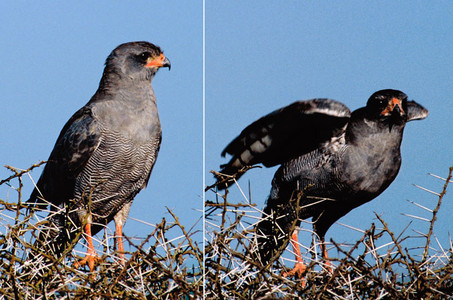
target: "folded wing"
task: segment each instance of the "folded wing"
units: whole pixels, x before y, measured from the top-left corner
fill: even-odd
[[[83,169],[99,144],[101,135],[97,123],[91,115],[91,111],[88,107],[84,107],[74,114],[64,127],[61,132],[36,187],[32,193],[28,202],[38,202],[45,205],[51,203],[57,206],[73,197],[75,180],[77,176]]]

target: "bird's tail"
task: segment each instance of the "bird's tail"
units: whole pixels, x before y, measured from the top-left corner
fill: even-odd
[[[301,193],[295,200],[287,201],[285,203],[281,201],[275,201],[274,198],[271,204],[268,200],[268,204],[264,210],[262,218],[257,224],[255,228],[256,236],[258,261],[259,259],[264,267],[279,258],[282,253],[288,245],[292,233],[300,223],[298,209],[298,205],[301,195]]]
[[[77,229],[73,226],[67,226],[67,222],[65,222],[65,214],[60,212],[51,211],[48,217],[39,223],[39,231],[36,238],[31,247],[26,260],[27,264],[25,270],[32,275],[36,275],[41,276],[49,272],[50,268],[64,255],[72,249],[77,241]]]
[[[234,184],[235,180],[237,180],[246,172],[239,172],[240,170],[231,166],[231,165],[226,164],[221,166],[222,169],[218,172],[215,172],[214,175],[216,179],[216,185],[219,190],[223,190],[230,186]]]
[[[229,163],[220,166],[221,170],[217,172],[212,172],[216,180],[215,184],[209,187],[209,188],[213,187],[217,187],[218,190],[223,190],[233,185],[242,175],[246,173],[249,169],[258,167],[260,166],[241,166],[240,168],[233,166]]]

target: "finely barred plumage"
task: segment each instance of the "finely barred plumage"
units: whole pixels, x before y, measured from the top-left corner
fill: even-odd
[[[47,246],[56,254],[62,253],[83,224],[89,224],[87,235],[90,256],[95,256],[90,234],[95,234],[105,225],[114,219],[116,224],[117,234],[121,237],[121,229],[125,222],[132,202],[137,193],[146,186],[158,154],[161,140],[161,128],[154,93],[150,82],[160,67],[170,67],[170,62],[163,54],[160,48],[148,42],[132,42],[118,46],[107,58],[105,70],[98,89],[90,101],[72,116],[63,128],[29,202],[37,202],[41,205],[51,204],[50,224],[42,230],[38,241]],[[89,257],[90,269],[93,269],[94,260]]]
[[[111,221],[113,217],[127,202],[131,202],[135,196],[141,189],[145,187],[151,171],[157,157],[160,143],[160,135],[146,144],[138,146],[134,145],[131,141],[123,137],[117,133],[112,133],[105,130],[101,130],[101,135],[106,137],[101,142],[98,147],[93,153],[84,170],[76,180],[75,199],[82,199],[83,193],[90,193],[89,187],[99,184],[93,192],[91,196],[93,199],[91,209],[93,216],[93,223],[105,224]],[[101,227],[94,226],[93,233],[94,235]],[[84,209],[82,209],[76,213],[83,215]]]
[[[400,148],[405,122],[425,118],[429,112],[413,101],[407,101],[407,97],[404,93],[394,90],[382,90],[373,94],[368,101],[367,106],[351,113],[345,105],[330,99],[318,99],[296,102],[261,118],[244,129],[239,136],[226,147],[222,154],[229,153],[232,157],[219,173],[227,175],[233,175],[245,167],[261,163],[267,167],[281,165],[274,175],[271,192],[261,221],[256,225],[256,230],[259,253],[258,257],[264,265],[289,242],[293,224],[299,225],[301,219],[313,218],[314,230],[322,240],[329,227],[337,220],[356,207],[375,198],[390,185],[398,173],[401,162]],[[233,183],[219,175],[219,190]],[[296,210],[296,201],[300,192],[304,193],[300,200],[298,214]],[[265,138],[271,142],[256,144]]]

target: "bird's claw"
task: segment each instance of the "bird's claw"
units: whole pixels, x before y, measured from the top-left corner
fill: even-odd
[[[87,254],[84,259],[74,262],[73,266],[78,269],[88,264],[90,271],[94,271],[95,264],[100,262],[100,258],[95,254]]]
[[[283,272],[282,275],[284,277],[296,277],[300,279],[301,279],[302,288],[303,287],[305,287],[306,282],[304,276],[303,276],[306,270],[306,266],[304,263],[300,262],[296,262],[296,263],[293,269],[288,272]]]

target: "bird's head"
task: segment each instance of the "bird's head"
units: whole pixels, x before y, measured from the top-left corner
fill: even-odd
[[[122,44],[115,48],[106,60],[106,67],[103,75],[110,73],[114,73],[122,78],[129,78],[133,80],[151,80],[157,72],[159,68],[164,67],[172,68],[168,58],[164,56],[163,51],[157,46],[148,42],[143,41],[139,42],[131,42]]]
[[[396,124],[400,125],[406,122],[407,120],[408,105],[407,104],[407,95],[401,91],[388,89],[375,92],[368,100],[366,108],[369,119],[376,119],[391,125]]]

